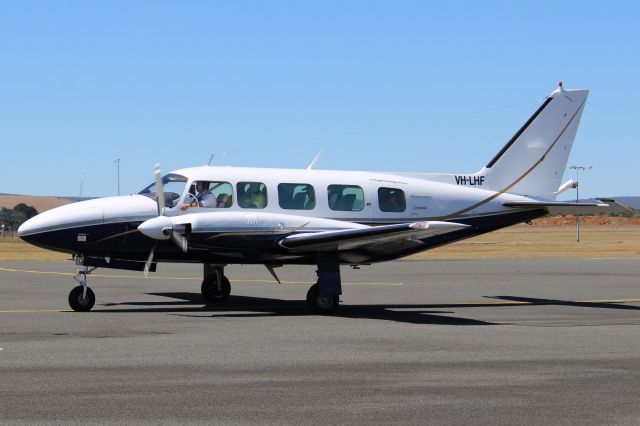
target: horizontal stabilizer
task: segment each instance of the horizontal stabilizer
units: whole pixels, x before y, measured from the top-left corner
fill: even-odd
[[[546,210],[553,215],[587,215],[610,214],[620,214],[629,212],[629,209],[623,205],[618,203],[614,200],[608,199],[599,199],[599,201],[605,201],[600,203],[584,203],[566,202],[544,201],[527,201],[507,202],[503,203],[504,207],[527,209],[542,209]]]
[[[388,243],[404,239],[422,239],[433,236],[440,235],[460,230],[468,227],[468,225],[458,223],[435,221],[420,222],[386,225],[357,229],[351,229],[331,231],[325,231],[314,233],[301,233],[288,236],[279,242],[282,247],[295,250],[316,251],[336,251],[350,250],[361,247]]]

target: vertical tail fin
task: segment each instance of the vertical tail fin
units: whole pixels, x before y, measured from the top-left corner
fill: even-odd
[[[556,199],[554,192],[558,190],[575,137],[588,94],[588,90],[564,90],[561,84],[546,100],[500,151],[477,175],[485,175],[484,188],[547,199]]]

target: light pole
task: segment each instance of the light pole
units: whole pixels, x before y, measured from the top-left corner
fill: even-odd
[[[576,178],[575,182],[576,194],[576,203],[579,203],[579,170],[590,170],[593,166],[579,166],[573,165],[568,168],[576,171]],[[580,216],[576,213],[576,242],[580,243]]]
[[[120,195],[120,178],[119,174],[120,166],[120,158],[119,158],[114,161],[117,165],[117,195]]]

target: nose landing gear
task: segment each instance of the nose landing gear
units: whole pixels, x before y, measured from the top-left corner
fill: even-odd
[[[96,267],[90,268],[84,265],[84,269],[79,270],[74,278],[80,285],[72,289],[69,295],[68,299],[70,307],[75,311],[80,312],[86,312],[92,309],[95,303],[95,293],[87,286],[87,277]]]

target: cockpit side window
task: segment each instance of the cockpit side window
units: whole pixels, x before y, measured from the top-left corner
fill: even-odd
[[[219,181],[208,181],[201,180],[193,182],[189,190],[190,195],[186,195],[182,210],[185,210],[190,207],[219,208],[228,208],[232,206],[233,202],[233,191],[232,186],[229,182]]]
[[[172,208],[176,206],[185,188],[187,181],[187,177],[178,174],[170,173],[162,177],[162,183],[165,202],[165,207]],[[137,193],[143,195],[153,199],[153,200],[157,200],[157,192],[156,183],[155,181]]]

